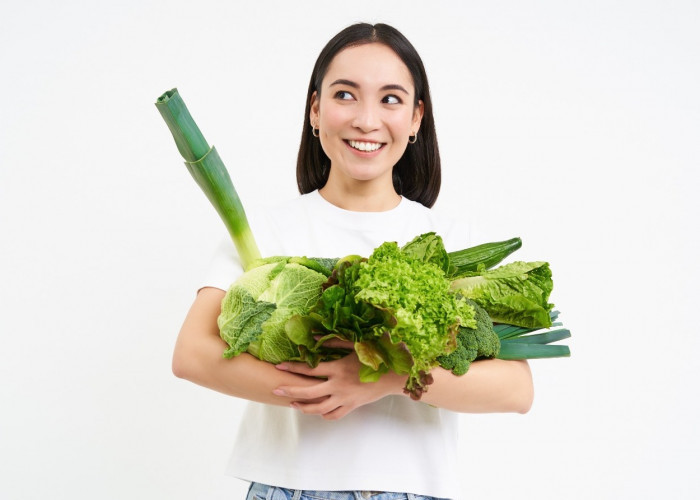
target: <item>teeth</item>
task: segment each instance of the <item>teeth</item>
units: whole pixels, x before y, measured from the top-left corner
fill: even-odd
[[[370,152],[378,150],[382,145],[381,143],[368,142],[364,142],[349,140],[350,146],[361,151]]]

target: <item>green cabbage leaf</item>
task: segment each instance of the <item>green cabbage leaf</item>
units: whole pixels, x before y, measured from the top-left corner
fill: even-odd
[[[274,258],[257,261],[257,267],[248,270],[231,286],[222,302],[221,313],[217,320],[221,337],[230,346],[224,353],[224,357],[229,358],[247,351],[260,359],[273,363],[278,363],[299,357],[298,349],[285,333],[285,322],[294,315],[307,312],[310,307],[316,303],[321,293],[321,286],[327,279],[325,274],[295,262],[290,262],[291,258]]]

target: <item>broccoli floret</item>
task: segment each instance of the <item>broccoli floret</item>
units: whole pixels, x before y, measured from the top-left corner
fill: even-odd
[[[482,308],[472,301],[468,301],[475,310],[476,328],[469,328],[460,326],[457,336],[457,348],[451,353],[437,358],[440,366],[451,371],[458,376],[465,374],[474,360],[484,358],[494,358],[500,350],[500,341],[493,329],[493,324],[487,312]]]

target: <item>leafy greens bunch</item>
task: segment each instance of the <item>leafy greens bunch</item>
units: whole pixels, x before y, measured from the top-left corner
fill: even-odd
[[[463,297],[450,291],[450,285],[443,270],[427,255],[417,256],[416,244],[428,239],[442,245],[440,237],[432,233],[418,237],[401,250],[395,242],[387,242],[379,246],[368,259],[352,256],[341,260],[335,268],[318,302],[307,314],[294,316],[286,325],[288,336],[299,346],[300,358],[312,365],[335,355],[325,353],[324,344],[329,339],[339,339],[354,342],[354,348],[361,363],[360,380],[367,382],[374,381],[390,370],[400,374],[408,374],[405,391],[417,399],[431,381],[430,370],[437,365],[437,357],[455,349],[457,332],[460,326],[476,326],[473,309]]]
[[[246,351],[268,362],[305,361],[311,366],[347,355],[348,351],[325,345],[331,339],[351,341],[361,364],[360,379],[370,383],[389,371],[407,375],[405,392],[418,400],[432,380],[430,371],[439,365],[459,375],[466,373],[473,360],[499,356],[501,342],[491,321],[498,313],[507,318],[510,325],[522,325],[521,331],[551,326],[548,297],[553,285],[547,263],[512,263],[489,272],[475,256],[484,246],[464,250],[451,255],[474,255],[468,266],[481,270],[467,271],[454,265],[438,234],[427,233],[417,237],[402,248],[394,242],[383,242],[368,258],[352,255],[338,260],[279,257],[259,260],[230,287],[223,301],[219,324],[222,338],[231,346],[223,355],[228,358]],[[489,257],[500,260],[512,251],[506,242],[487,244]]]

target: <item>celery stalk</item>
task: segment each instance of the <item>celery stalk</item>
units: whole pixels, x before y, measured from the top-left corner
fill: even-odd
[[[168,126],[188,170],[216,210],[227,228],[240,256],[244,268],[261,256],[248,223],[244,209],[224,164],[215,148],[210,147],[189,112],[177,89],[173,89],[161,95],[156,102],[156,107]]]

